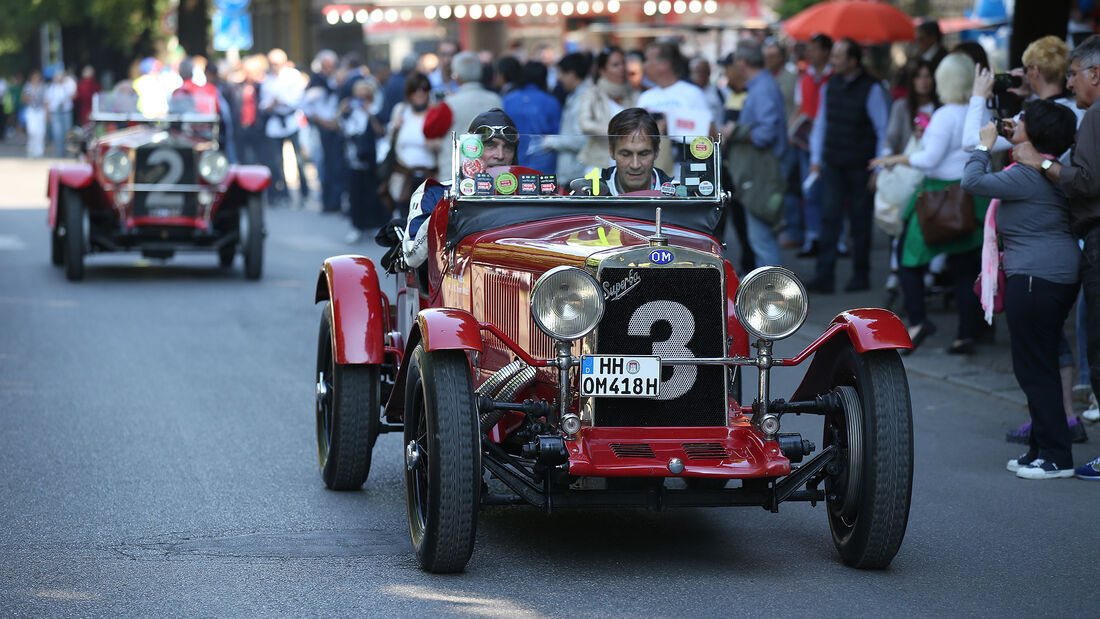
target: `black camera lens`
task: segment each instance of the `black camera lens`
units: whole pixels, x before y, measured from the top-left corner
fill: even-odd
[[[995,74],[994,79],[993,88],[994,92],[1004,92],[1012,88],[1018,88],[1022,86],[1023,81],[1020,76],[1005,73]]]

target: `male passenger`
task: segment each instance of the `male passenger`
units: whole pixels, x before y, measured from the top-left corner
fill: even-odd
[[[660,139],[658,126],[652,115],[642,108],[628,108],[616,114],[609,122],[608,131],[610,154],[616,165],[601,169],[601,180],[607,187],[613,196],[644,190],[660,190],[663,184],[671,181],[670,176],[653,166],[660,150]]]

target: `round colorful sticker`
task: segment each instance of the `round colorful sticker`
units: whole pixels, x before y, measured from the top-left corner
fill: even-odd
[[[712,194],[714,190],[714,185],[709,181],[701,181],[698,187],[699,194],[703,195],[708,196]]]
[[[473,178],[465,178],[460,181],[459,187],[461,195],[467,196],[474,195],[476,187],[475,182]]]
[[[484,171],[484,167],[480,159],[468,159],[462,163],[462,171],[464,176],[472,178],[476,176],[479,173]]]
[[[503,172],[495,178],[495,188],[498,193],[503,194],[514,194],[518,187],[518,180],[516,176],[510,172]]]
[[[483,154],[483,145],[481,139],[475,136],[469,136],[462,141],[461,148],[461,152],[467,159],[477,159]]]
[[[708,137],[696,137],[691,141],[689,149],[692,155],[697,159],[702,160],[709,159],[713,153],[713,143]]]

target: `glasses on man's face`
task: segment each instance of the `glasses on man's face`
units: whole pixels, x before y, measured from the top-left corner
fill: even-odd
[[[423,86],[415,87],[413,92],[428,92],[432,91],[430,85],[425,85]]]
[[[1065,77],[1067,82],[1072,81],[1077,75],[1094,67],[1081,67],[1078,69],[1072,69],[1068,70]]]
[[[519,137],[517,130],[513,127],[509,126],[500,126],[480,125],[473,130],[473,134],[477,136],[483,143],[495,138],[499,138],[510,144],[514,144],[518,143]]]

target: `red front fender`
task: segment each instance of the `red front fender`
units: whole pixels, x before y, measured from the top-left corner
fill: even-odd
[[[899,318],[888,310],[877,308],[862,308],[842,312],[833,319],[832,323],[844,325],[849,337],[856,349],[860,353],[878,349],[912,349],[912,344],[907,329]]]
[[[782,365],[795,365],[814,353],[814,358],[801,383],[792,396],[791,400],[808,400],[833,388],[842,370],[837,364],[841,351],[849,345],[859,354],[875,350],[902,349],[912,349],[912,344],[905,326],[897,316],[885,309],[865,308],[850,310],[837,315],[826,332],[790,362]]]
[[[243,189],[250,192],[256,192],[264,190],[269,186],[271,177],[270,171],[266,166],[256,165],[234,165],[230,167],[230,178],[231,184],[235,183]]]
[[[426,351],[445,350],[467,350],[482,351],[483,347],[479,323],[468,312],[449,308],[430,308],[421,311],[417,318],[420,334]]]
[[[48,224],[51,229],[56,226],[61,186],[69,187],[75,189],[82,189],[90,185],[94,177],[94,172],[91,165],[86,163],[75,163],[52,166],[49,171],[47,194],[50,201],[48,215]]]
[[[337,364],[382,364],[384,356],[384,306],[377,273],[373,262],[366,257],[351,255],[340,255],[325,260],[318,278],[314,302],[331,301],[333,346]]]

